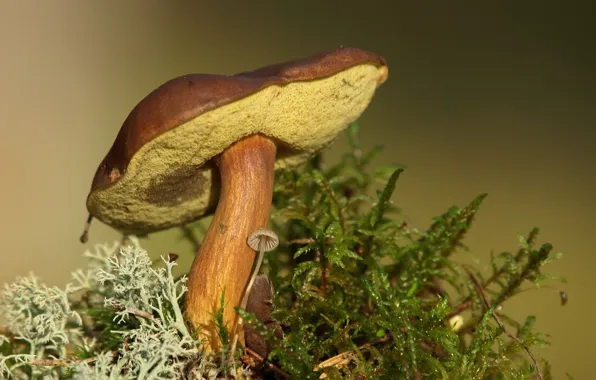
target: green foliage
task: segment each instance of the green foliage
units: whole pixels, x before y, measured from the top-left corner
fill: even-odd
[[[188,330],[184,320],[181,300],[186,289],[184,277],[175,280],[171,272],[175,263],[166,259],[157,269],[140,247],[99,246],[94,253],[85,253],[93,265],[87,270],[74,272],[74,282],[64,289],[44,287],[32,276],[6,286],[0,306],[8,325],[0,340],[0,376],[99,379],[115,378],[177,378],[215,379],[219,376],[245,378],[253,371],[269,374],[272,378],[331,379],[503,379],[550,378],[550,366],[532,350],[548,344],[548,336],[535,331],[533,315],[520,322],[502,313],[500,305],[527,288],[544,287],[545,281],[564,279],[543,272],[544,265],[561,257],[549,244],[537,245],[538,228],[519,238],[517,251],[500,253],[490,260],[490,274],[453,260],[487,194],[481,194],[464,207],[451,207],[424,231],[409,226],[391,201],[404,168],[371,166],[381,147],[363,153],[357,124],[351,125],[347,131],[351,149],[337,165],[323,170],[320,157],[314,157],[302,171],[279,171],[274,191],[272,224],[281,241],[278,250],[266,255],[263,271],[267,272],[275,288],[273,318],[281,335],[244,310],[237,309],[244,320],[272,344],[267,365],[259,366],[229,352],[232,335],[223,321],[223,305],[213,316],[224,350],[209,356],[197,348],[199,342]],[[182,228],[183,237],[198,245],[195,236],[199,222]],[[560,291],[562,305],[568,301],[565,293]]]
[[[372,159],[381,149],[363,153],[358,138],[358,127],[355,123],[348,131],[352,151],[344,156],[339,164],[327,170],[321,170],[319,158],[303,172],[288,171],[278,174],[274,199],[274,227],[282,241],[277,252],[267,256],[267,267],[277,292],[274,316],[284,331],[284,338],[277,341],[269,359],[294,378],[317,379],[323,372],[330,378],[446,378],[478,379],[491,378],[520,379],[539,375],[534,360],[543,368],[539,376],[548,377],[550,368],[529,349],[547,344],[547,336],[533,331],[534,316],[520,324],[499,312],[501,304],[518,293],[524,285],[540,286],[544,280],[556,278],[542,273],[542,265],[561,256],[552,254],[549,244],[534,248],[537,230],[521,240],[517,254],[501,253],[492,262],[493,274],[485,279],[479,271],[455,262],[451,257],[457,249],[464,247],[462,241],[486,196],[482,193],[463,208],[452,207],[436,218],[426,231],[416,230],[400,220],[399,210],[392,205],[391,198],[403,169],[397,167],[374,170],[370,168]],[[367,195],[380,179],[385,183],[373,198]],[[464,319],[456,329],[452,327],[453,320]]]

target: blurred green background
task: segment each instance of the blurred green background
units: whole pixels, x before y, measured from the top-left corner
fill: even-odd
[[[516,2],[312,1],[112,1],[88,2],[55,0],[51,2],[0,1],[0,174],[1,246],[0,283],[33,271],[49,284],[64,284],[73,269],[85,263],[80,254],[94,244],[119,238],[115,232],[97,222],[93,227],[86,247],[77,242],[86,216],[85,199],[93,174],[131,108],[150,91],[172,77],[191,72],[231,74],[268,64],[305,56],[342,45],[355,46],[383,54],[389,62],[390,74],[361,120],[364,148],[384,143],[386,149],[377,163],[400,163],[409,167],[400,180],[394,198],[414,226],[427,227],[431,218],[454,204],[463,205],[480,192],[490,193],[466,242],[476,257],[486,263],[490,251],[515,250],[517,233],[525,234],[537,224],[542,230],[540,242],[549,241],[568,255],[549,269],[568,278],[569,305],[561,307],[556,293],[548,289],[526,292],[505,305],[507,312],[522,318],[529,314],[538,316],[538,330],[551,333],[553,345],[543,352],[552,362],[557,380],[567,371],[578,379],[591,378],[593,367],[590,345],[596,338],[594,315],[595,256],[593,246],[595,200],[596,74],[594,2],[520,1]],[[153,235],[145,245],[154,256],[171,252],[183,253],[182,266],[191,263],[190,245],[179,241],[180,233],[175,231]],[[343,136],[326,152],[325,161],[333,163],[348,146]]]

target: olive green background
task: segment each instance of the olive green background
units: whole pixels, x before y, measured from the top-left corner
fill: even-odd
[[[595,256],[593,245],[596,182],[594,165],[596,62],[592,3],[533,1],[501,2],[383,1],[221,1],[217,2],[101,1],[0,1],[0,193],[1,242],[0,283],[33,271],[49,284],[64,284],[73,269],[85,263],[80,254],[95,243],[117,239],[119,235],[97,222],[93,227],[86,247],[77,242],[86,216],[85,199],[94,171],[109,148],[124,118],[136,103],[151,90],[172,77],[191,72],[230,74],[344,45],[355,46],[383,54],[389,62],[390,74],[361,120],[365,149],[383,143],[386,149],[377,162],[405,164],[408,168],[399,182],[394,199],[415,226],[426,227],[432,218],[454,204],[463,205],[481,192],[490,193],[466,242],[484,264],[490,251],[515,250],[517,233],[526,233],[537,224],[542,230],[540,242],[549,241],[567,257],[548,269],[568,278],[569,305],[562,307],[553,289],[525,292],[504,306],[513,316],[537,315],[539,330],[551,332],[553,346],[543,352],[552,362],[557,380],[568,371],[578,379],[590,378],[593,371]],[[178,231],[154,235],[146,245],[154,257],[169,252],[182,253],[182,266],[190,264],[189,244],[180,244]],[[347,146],[344,136],[327,151],[326,162],[334,162]]]

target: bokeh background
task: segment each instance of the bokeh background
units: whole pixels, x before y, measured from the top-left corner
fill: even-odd
[[[552,361],[557,380],[569,372],[581,380],[593,374],[594,300],[596,253],[593,246],[596,184],[595,175],[596,100],[595,3],[573,1],[461,2],[273,0],[250,1],[62,1],[0,1],[0,248],[0,284],[33,271],[49,284],[65,284],[72,270],[85,263],[80,254],[93,244],[120,238],[115,232],[97,222],[93,227],[87,247],[77,241],[86,217],[85,200],[92,176],[129,111],[148,92],[172,77],[192,72],[231,74],[271,63],[305,56],[342,45],[361,47],[383,54],[390,64],[390,75],[361,120],[364,148],[384,143],[386,149],[377,163],[400,163],[409,167],[399,182],[394,199],[415,226],[427,227],[431,218],[455,204],[463,206],[481,191],[490,193],[466,241],[474,256],[486,264],[490,251],[515,250],[517,233],[526,234],[534,225],[541,227],[541,242],[549,241],[567,256],[549,269],[568,278],[569,305],[561,307],[556,293],[548,289],[524,293],[504,306],[513,316],[537,315],[539,330],[551,333],[553,345],[542,353]],[[176,230],[153,235],[145,244],[154,257],[169,252],[183,252],[182,265],[189,265],[193,255]],[[343,136],[326,152],[325,161],[334,162],[348,146]]]

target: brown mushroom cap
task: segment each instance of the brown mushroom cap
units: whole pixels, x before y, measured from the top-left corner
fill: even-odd
[[[131,112],[121,128],[113,145],[96,172],[87,201],[87,208],[91,214],[105,223],[126,232],[145,233],[187,223],[201,217],[215,207],[218,195],[217,183],[210,160],[239,139],[252,134],[262,134],[274,140],[278,146],[276,168],[292,167],[301,164],[318,151],[326,146],[350,123],[357,119],[368,105],[376,89],[387,77],[386,62],[381,56],[362,50],[346,47],[301,60],[291,61],[232,76],[200,74],[190,74],[170,80],[145,97]]]

